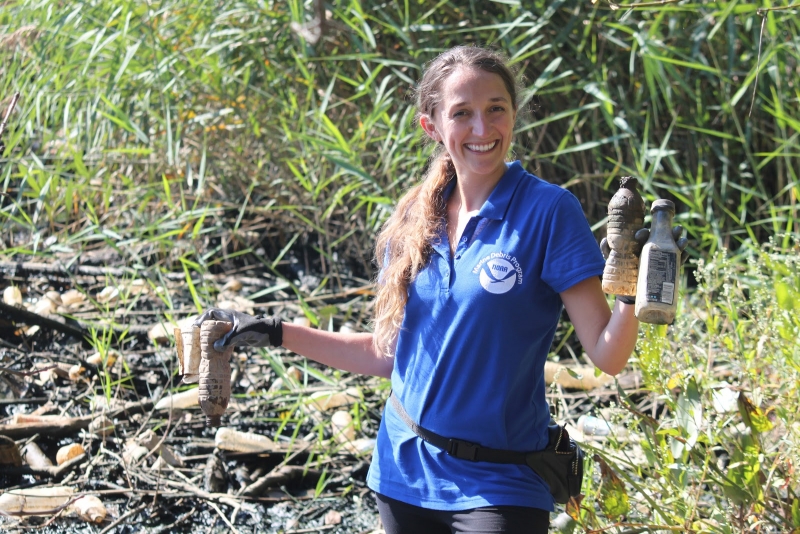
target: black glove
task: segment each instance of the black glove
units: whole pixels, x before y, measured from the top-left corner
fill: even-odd
[[[220,350],[232,346],[240,346],[263,347],[271,346],[276,347],[282,345],[282,323],[279,318],[262,316],[254,316],[234,310],[213,308],[206,311],[194,322],[194,326],[200,326],[205,320],[215,320],[233,323],[232,329],[214,343],[215,350]]]
[[[680,261],[682,266],[688,259],[689,255],[686,250],[688,243],[688,238],[682,236],[684,228],[680,225],[677,225],[672,228],[672,237],[681,252]],[[636,241],[641,244],[635,252],[638,258],[644,245],[649,238],[650,230],[646,228],[643,228],[636,232],[635,237]]]
[[[680,263],[683,264],[688,260],[688,253],[686,250],[689,240],[685,237],[681,237],[684,229],[681,225],[675,225],[672,230],[672,236],[681,253]],[[649,238],[650,232],[649,228],[641,228],[635,233],[634,238],[637,244],[633,252],[636,257],[639,257],[644,246]],[[611,252],[610,246],[608,245],[607,238],[604,237],[600,243],[600,248],[604,258],[607,259]]]
[[[683,229],[682,225],[675,225],[672,230],[672,237],[681,252],[680,261],[681,265],[687,261],[688,257],[688,253],[686,250],[688,243],[687,237],[682,237]],[[648,241],[651,231],[647,228],[641,228],[635,233],[634,238],[637,244],[633,252],[636,257],[639,257],[644,246]],[[611,250],[605,237],[600,242],[601,252],[606,260],[610,254]],[[635,296],[625,296],[617,295],[616,298],[622,302],[631,305],[635,304]]]

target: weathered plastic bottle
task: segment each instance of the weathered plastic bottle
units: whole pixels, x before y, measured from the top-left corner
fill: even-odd
[[[672,230],[672,221],[675,211],[674,202],[664,199],[653,201],[651,208],[652,220],[649,238],[640,255],[640,267],[637,286],[636,302],[634,311],[637,318],[643,322],[655,324],[671,324],[675,317],[679,284],[679,275],[681,251],[673,239]]]
[[[639,260],[634,253],[637,244],[634,237],[637,230],[641,229],[643,225],[645,208],[644,202],[637,189],[638,179],[630,177],[622,177],[620,181],[620,188],[611,199],[608,206],[607,242],[611,250],[604,269],[602,281],[603,291],[608,294],[627,296],[632,296],[636,295]]]
[[[225,335],[232,327],[231,323],[223,321],[203,321],[201,328],[201,358],[199,370],[199,401],[201,409],[206,416],[206,426],[217,427],[221,425],[221,417],[227,408],[231,393],[231,376],[230,359],[234,347],[230,347],[219,353],[214,347],[214,342]]]

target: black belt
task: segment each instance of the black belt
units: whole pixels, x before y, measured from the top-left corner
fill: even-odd
[[[485,447],[468,441],[445,437],[420,426],[411,419],[397,397],[392,393],[389,398],[395,410],[401,418],[416,435],[425,441],[459,459],[506,464],[518,464],[527,465],[543,479],[557,503],[566,504],[571,498],[580,495],[584,469],[583,464],[585,454],[570,436],[565,428],[551,420],[548,429],[549,438],[547,447],[540,451],[522,452]]]
[[[427,442],[455,457],[466,460],[508,464],[521,464],[528,465],[527,457],[530,453],[485,447],[465,440],[444,437],[420,426],[412,420],[396,396],[392,393],[389,400],[397,413],[415,434]]]

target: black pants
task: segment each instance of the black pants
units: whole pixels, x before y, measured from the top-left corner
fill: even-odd
[[[492,534],[548,534],[550,512],[541,509],[517,506],[506,506],[484,507],[460,511],[448,511],[432,510],[412,505],[375,493],[380,515],[386,534],[464,534],[469,533]]]

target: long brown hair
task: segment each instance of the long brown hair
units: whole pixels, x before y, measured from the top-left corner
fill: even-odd
[[[377,284],[377,294],[374,305],[374,338],[376,347],[386,356],[394,356],[395,343],[403,320],[409,285],[429,260],[433,243],[439,238],[441,230],[446,223],[446,208],[443,193],[449,182],[456,178],[456,170],[449,155],[440,142],[432,155],[422,182],[410,189],[399,201],[393,213],[383,227],[376,241],[375,256],[380,272]],[[441,54],[428,64],[416,90],[417,120],[424,115],[432,118],[437,107],[441,104],[443,83],[459,66],[476,68],[501,76],[516,111],[518,94],[516,74],[507,64],[505,57],[495,51],[473,46],[458,46]]]

